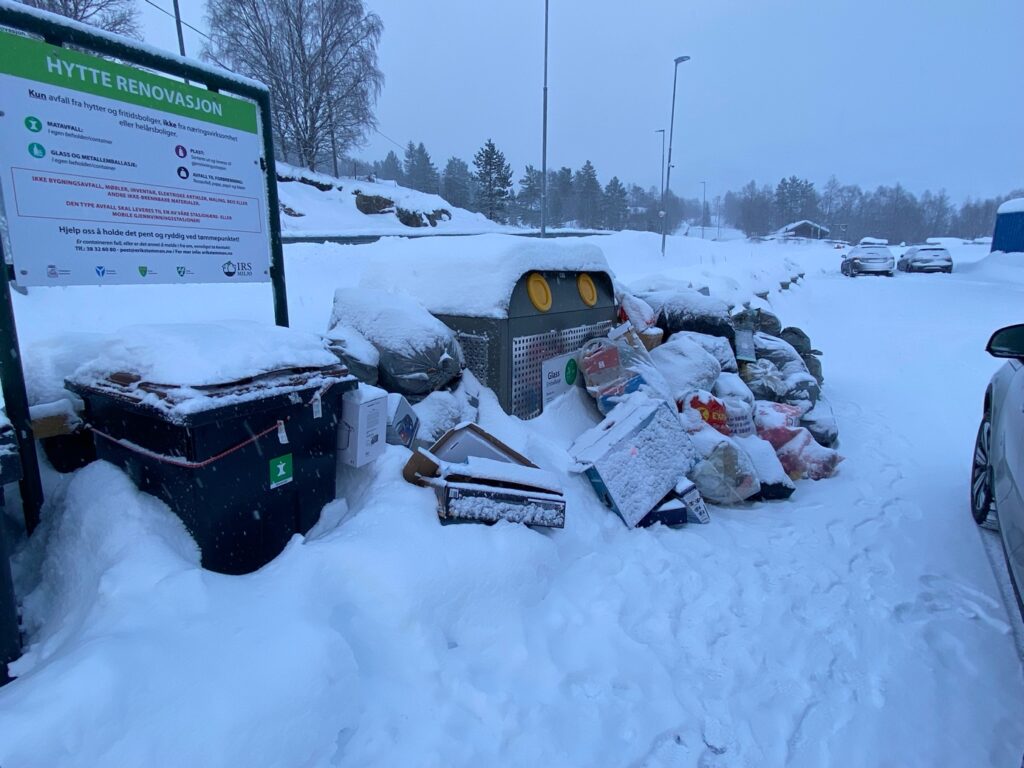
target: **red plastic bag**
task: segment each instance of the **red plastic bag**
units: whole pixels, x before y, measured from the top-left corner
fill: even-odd
[[[686,406],[698,412],[702,420],[722,434],[727,436],[732,433],[728,425],[728,413],[725,405],[722,401],[705,391],[696,391],[690,397]]]

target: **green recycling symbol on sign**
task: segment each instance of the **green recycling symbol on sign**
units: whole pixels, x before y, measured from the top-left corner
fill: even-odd
[[[37,118],[31,115],[24,118],[24,124],[29,131],[36,133],[42,130],[42,122]]]
[[[40,159],[45,156],[46,152],[45,148],[40,144],[36,142],[32,142],[28,147],[29,154],[35,158]]]
[[[293,455],[289,453],[270,460],[269,465],[269,474],[270,488],[274,489],[293,481]]]
[[[564,372],[564,379],[565,383],[571,385],[575,383],[578,373],[578,365],[574,357],[567,361]]]

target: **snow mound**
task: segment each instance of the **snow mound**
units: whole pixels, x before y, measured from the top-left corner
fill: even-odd
[[[283,235],[319,236],[342,235],[415,234],[441,232],[456,234],[507,231],[513,229],[494,223],[481,214],[454,207],[438,195],[409,189],[390,181],[371,181],[367,179],[339,178],[285,164],[277,163],[278,191],[282,208],[281,217]]]

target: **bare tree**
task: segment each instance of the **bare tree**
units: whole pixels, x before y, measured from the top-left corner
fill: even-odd
[[[26,5],[64,16],[73,20],[88,24],[113,33],[137,38],[141,37],[138,22],[138,12],[136,0],[22,0]]]
[[[273,129],[279,154],[313,170],[326,159],[342,157],[349,148],[360,143],[368,130],[377,125],[372,111],[383,83],[375,52],[384,26],[377,15],[365,11],[362,0],[208,0],[209,39],[203,56],[226,68],[266,83],[271,89],[274,110]]]

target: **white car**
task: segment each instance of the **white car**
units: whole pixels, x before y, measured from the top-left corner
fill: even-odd
[[[857,245],[844,254],[841,269],[842,274],[852,277],[862,274],[883,274],[891,277],[894,273],[895,267],[895,259],[889,248],[883,245]]]
[[[925,245],[909,247],[897,263],[897,269],[906,272],[940,272],[951,273],[953,268],[952,256],[947,249],[940,246]]]

